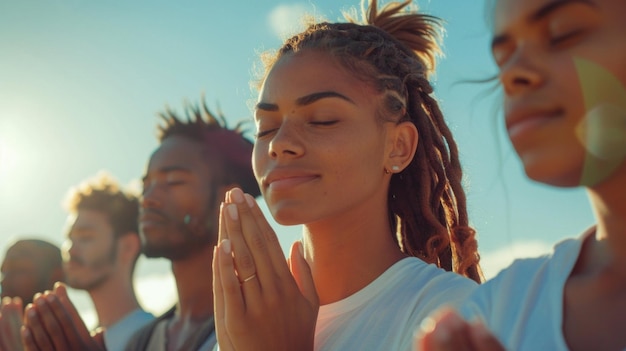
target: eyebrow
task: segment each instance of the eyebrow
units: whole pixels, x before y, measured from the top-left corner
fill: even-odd
[[[535,11],[528,17],[527,21],[531,23],[537,22],[545,18],[559,9],[563,7],[578,3],[587,5],[593,8],[597,8],[597,5],[590,0],[556,0],[546,4]],[[510,36],[506,34],[494,36],[492,41],[491,46],[492,51],[498,46],[506,42],[510,39]]]
[[[322,99],[329,98],[338,98],[351,103],[355,104],[353,100],[344,95],[334,91],[323,91],[310,94],[296,99],[296,105],[300,106],[300,107],[309,105]],[[261,110],[273,112],[278,110],[278,105],[270,103],[261,102],[256,105],[256,109]]]

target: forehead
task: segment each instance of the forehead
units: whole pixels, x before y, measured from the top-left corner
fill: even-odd
[[[573,3],[586,3],[595,7],[605,5],[609,3],[624,0],[495,0],[494,15],[495,15],[494,26],[494,31],[497,33],[504,30],[508,27],[514,24],[529,21],[533,16],[543,9],[555,6]]]
[[[72,222],[72,227],[76,228],[93,229],[102,228],[111,229],[110,217],[106,213],[102,211],[93,210],[89,209],[80,209],[74,214],[69,216],[67,220]]]
[[[360,99],[366,101],[371,97],[373,90],[355,75],[340,64],[338,60],[326,53],[314,50],[304,50],[297,53],[292,53],[282,56],[271,69],[261,89],[260,100],[264,102],[275,102],[284,98],[296,98],[304,96],[313,92],[334,91],[347,95],[356,102]]]
[[[12,263],[21,262],[33,262],[38,261],[37,257],[39,257],[43,254],[43,250],[39,249],[37,245],[31,242],[18,242],[9,248],[6,253],[3,262],[3,267],[5,263],[12,262]]]
[[[170,169],[177,169],[179,168],[186,169],[192,172],[198,172],[206,166],[206,161],[207,154],[199,141],[192,140],[188,138],[177,136],[173,136],[165,139],[157,149],[151,156],[148,165],[147,174],[164,171]]]

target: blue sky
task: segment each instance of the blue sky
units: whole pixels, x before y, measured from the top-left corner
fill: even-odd
[[[68,189],[103,169],[107,170],[123,184],[136,184],[151,153],[157,146],[155,135],[156,113],[166,106],[179,110],[185,100],[197,102],[203,92],[211,108],[219,106],[231,124],[251,117],[250,105],[257,97],[250,84],[259,52],[280,47],[281,34],[298,28],[300,16],[304,11],[333,20],[340,19],[342,10],[360,6],[358,0],[281,1],[277,0],[213,1],[126,1],[118,0],[103,2],[58,0],[45,2],[23,1],[0,1],[0,247],[4,253],[10,240],[23,235],[42,237],[60,245],[65,216],[60,204]],[[498,106],[500,92],[488,94],[489,84],[465,84],[469,80],[491,77],[496,71],[488,52],[490,38],[484,1],[450,0],[418,1],[422,11],[446,19],[445,58],[441,58],[434,81],[436,94],[458,143],[465,171],[471,222],[479,233],[479,246],[489,276],[514,256],[536,255],[564,237],[577,235],[594,221],[583,191],[554,189],[528,181],[505,135]],[[145,304],[159,306],[165,292],[160,297],[148,296],[151,289],[164,279],[171,285],[168,265],[163,261],[143,260],[139,263],[138,285]],[[274,225],[285,246],[299,237],[299,228]]]

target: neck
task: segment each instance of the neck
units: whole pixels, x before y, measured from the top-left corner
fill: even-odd
[[[201,323],[208,317],[213,315],[212,273],[213,245],[208,245],[186,258],[172,262],[172,270],[176,281],[178,296],[178,301],[176,315],[176,319],[184,320]]]
[[[97,287],[88,291],[93,301],[97,314],[99,322],[99,326],[107,328],[116,323],[133,311],[140,307],[133,289],[132,283],[132,279],[129,273],[125,273],[119,272],[108,279]]]
[[[338,301],[358,292],[378,277],[386,270],[405,256],[393,239],[385,206],[372,206],[367,204],[328,220],[322,221],[305,225],[303,235],[303,242],[306,259],[310,266],[321,305]],[[386,201],[377,201],[383,205]]]
[[[592,206],[597,220],[596,241],[599,243],[596,257],[600,258],[619,272],[620,272],[626,280],[626,202],[623,195],[626,194],[626,161],[622,169],[622,176],[616,175],[598,185],[591,188],[588,191]]]

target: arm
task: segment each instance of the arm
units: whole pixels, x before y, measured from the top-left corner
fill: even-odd
[[[252,197],[244,194],[238,189],[232,189],[227,196],[227,201],[222,207],[220,215],[220,245],[215,249],[213,265],[216,330],[220,349],[227,350],[312,350],[316,322],[319,303],[310,270],[301,252],[299,242],[292,247],[289,263],[285,262],[281,247],[275,233],[269,225]]]

